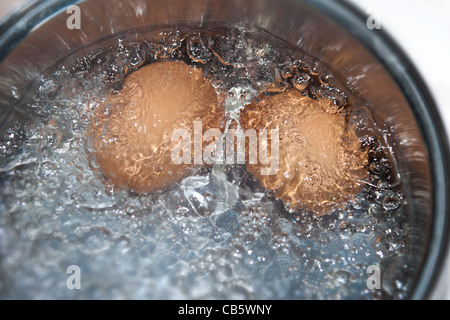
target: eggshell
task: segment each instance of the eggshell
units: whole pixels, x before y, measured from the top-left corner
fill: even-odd
[[[202,165],[173,163],[172,149],[181,142],[172,140],[172,134],[175,130],[184,128],[192,132],[194,121],[201,121],[203,132],[209,128],[221,128],[223,111],[219,97],[214,88],[204,77],[201,70],[190,66],[180,61],[165,61],[150,64],[133,72],[127,77],[121,90],[116,94],[108,95],[94,112],[93,123],[90,133],[95,157],[100,169],[107,178],[117,186],[140,193],[146,193],[173,185],[184,177],[195,173]]]
[[[325,111],[328,106],[306,96],[294,89],[290,89],[282,93],[275,95],[261,95],[252,103],[246,106],[241,115],[241,124],[244,129],[252,128],[257,131],[267,129],[269,137],[268,153],[274,141],[270,139],[270,129],[279,129],[279,159],[278,170],[272,175],[261,174],[263,168],[268,167],[259,161],[255,164],[247,163],[247,170],[260,180],[265,188],[273,191],[275,197],[280,198],[288,208],[296,210],[300,208],[313,211],[320,215],[329,213],[334,209],[343,205],[360,191],[368,174],[367,165],[368,154],[361,150],[361,144],[353,129],[347,125],[344,111],[329,114]]]

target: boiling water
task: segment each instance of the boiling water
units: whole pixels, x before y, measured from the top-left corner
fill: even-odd
[[[407,213],[409,195],[404,189],[389,142],[389,134],[373,117],[361,98],[353,96],[332,70],[298,49],[261,30],[245,28],[216,27],[198,30],[182,29],[120,34],[82,49],[58,63],[38,80],[18,107],[30,115],[28,121],[7,121],[8,114],[3,115],[0,143],[0,290],[2,298],[172,298],[289,299],[404,298],[408,296],[417,265],[411,264],[413,223]],[[164,190],[142,195],[119,189],[108,183],[98,168],[86,135],[96,106],[93,102],[120,89],[128,73],[150,62],[177,59],[202,69],[204,74],[226,98],[225,107],[229,119],[239,119],[240,111],[260,93],[276,94],[293,87],[312,99],[329,102],[331,107],[345,108],[361,143],[361,152],[368,153],[370,177],[356,197],[329,215],[289,209],[245,170],[245,165],[215,165]],[[368,288],[368,266],[379,266],[381,273],[382,290]],[[67,267],[77,265],[81,269],[80,290],[69,290]]]

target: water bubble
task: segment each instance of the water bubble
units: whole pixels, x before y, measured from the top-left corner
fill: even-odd
[[[339,270],[334,273],[334,275],[335,281],[340,285],[345,285],[349,282],[350,278],[350,273],[347,271],[343,270]]]
[[[238,217],[237,213],[232,210],[225,210],[227,211],[218,214],[214,216],[214,220],[217,227],[221,228],[229,232],[234,232],[238,227],[239,222],[238,221]]]
[[[306,89],[309,85],[311,77],[311,76],[306,73],[298,72],[296,72],[292,81],[293,83],[293,85],[297,90],[302,91]]]
[[[322,102],[324,106],[324,110],[326,113],[333,114],[337,113],[341,108],[345,107],[347,103],[347,99],[345,95],[337,89],[326,89],[319,87],[312,87],[311,92],[316,96],[318,100]]]
[[[328,73],[324,73],[319,76],[320,83],[322,84],[322,85],[327,87],[333,85],[334,83],[334,79],[332,75]]]
[[[383,208],[386,210],[393,210],[398,208],[399,207],[402,200],[402,196],[401,193],[396,193],[391,190],[384,190],[386,191],[381,191],[377,193],[377,201],[382,204]]]
[[[210,60],[212,55],[203,40],[200,36],[193,36],[187,39],[187,51],[189,56],[193,62],[199,62],[203,64],[205,64]]]
[[[228,289],[228,298],[232,300],[246,300],[250,298],[251,296],[251,292],[249,292],[249,290],[241,286],[234,286]]]
[[[106,250],[110,247],[110,231],[102,227],[96,227],[88,230],[84,232],[78,237],[77,242],[78,248],[85,253],[91,255],[101,254],[100,253]]]
[[[32,222],[28,222],[24,227],[24,232],[28,237],[32,238],[38,234],[39,228],[38,224],[36,222],[30,221]]]

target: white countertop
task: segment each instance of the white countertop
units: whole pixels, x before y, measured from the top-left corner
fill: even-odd
[[[25,0],[0,0],[0,21],[4,19],[9,13],[14,11],[15,10],[24,3],[27,1]]]

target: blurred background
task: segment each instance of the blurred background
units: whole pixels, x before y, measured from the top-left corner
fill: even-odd
[[[26,2],[26,0],[1,0],[0,3],[0,20],[2,20],[9,14],[15,10]]]

